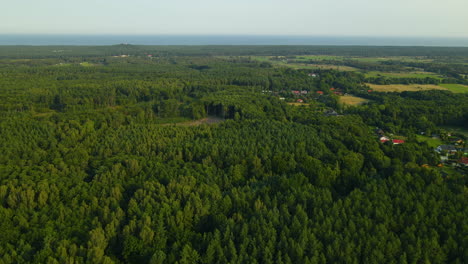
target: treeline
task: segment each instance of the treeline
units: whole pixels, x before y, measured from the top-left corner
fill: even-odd
[[[391,47],[377,46],[351,46],[295,45],[269,46],[253,45],[231,46],[223,45],[195,46],[165,46],[135,45],[122,44],[110,46],[0,46],[0,58],[28,59],[33,58],[54,58],[112,56],[126,55],[137,56],[145,56],[149,54],[159,57],[186,56],[247,56],[251,55],[264,56],[312,55],[360,56],[365,57],[400,56],[420,56],[443,57],[466,58],[468,55],[468,48],[464,47],[399,47],[395,46]]]
[[[409,135],[422,132],[429,135],[437,131],[439,126],[444,125],[452,125],[456,126],[467,127],[468,121],[468,95],[464,94],[455,94],[448,91],[431,90],[429,91],[394,93],[375,93],[369,94],[363,93],[359,95],[373,101],[361,107],[353,107],[348,109],[349,113],[360,115],[364,120],[368,124],[374,125],[394,133],[403,133]]]

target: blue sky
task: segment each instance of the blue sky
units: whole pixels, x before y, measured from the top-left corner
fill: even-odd
[[[281,0],[198,0],[194,1],[182,0],[163,1],[159,0],[86,0],[74,1],[60,0],[15,0],[2,3],[2,14],[0,18],[0,34],[176,34],[198,34],[202,35],[221,34],[284,35],[378,36],[393,36],[468,37],[468,0]]]

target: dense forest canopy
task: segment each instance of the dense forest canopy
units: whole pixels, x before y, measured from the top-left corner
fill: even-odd
[[[448,125],[468,130],[468,94],[435,90],[386,93],[374,91],[368,87],[369,79],[361,73],[322,69],[293,69],[251,59],[248,55],[271,55],[330,54],[346,56],[441,56],[440,60],[467,60],[467,48],[268,46],[208,47],[118,45],[110,47],[0,47],[0,254],[0,263],[385,263],[466,263],[468,259],[468,194],[466,169],[442,165],[440,158],[428,142],[420,141],[421,135],[437,134],[450,140],[443,128]],[[342,94],[351,94],[367,100],[363,105],[349,106],[342,103]],[[380,143],[376,130],[384,132],[405,144]],[[464,84],[463,67],[446,71],[459,74],[450,77]],[[462,134],[456,138],[467,141]]]
[[[230,46],[221,45],[199,46],[157,46],[121,44],[112,46],[2,46],[0,49],[0,58],[26,58],[78,57],[107,56],[128,54],[126,55],[143,55],[147,53],[159,56],[234,56],[257,55],[280,56],[313,54],[320,55],[357,56],[369,57],[390,56],[435,56],[462,57],[466,58],[468,55],[468,47],[417,47],[395,46],[309,46],[293,46],[289,45],[279,46],[266,45],[268,46],[254,45]]]

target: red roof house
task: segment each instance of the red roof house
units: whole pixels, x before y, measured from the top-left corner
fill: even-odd
[[[391,141],[394,143],[392,144],[402,144],[406,142],[403,140],[395,139]]]
[[[468,166],[468,157],[462,157],[459,161],[460,164],[466,166]]]
[[[385,136],[381,136],[383,137],[380,137],[380,142],[382,143],[384,143],[391,140],[387,137]]]
[[[323,95],[323,91],[318,91],[315,93],[322,95]]]
[[[302,99],[298,99],[297,102],[299,103],[303,103],[303,100]]]

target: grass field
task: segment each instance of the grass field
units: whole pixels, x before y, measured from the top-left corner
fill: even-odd
[[[86,67],[90,67],[94,66],[94,65],[88,62],[84,62],[80,63],[81,66]]]
[[[305,56],[298,56],[297,55],[296,60],[314,60],[318,61],[329,60],[336,60],[340,61],[344,60],[345,57],[339,56],[320,55],[307,55]]]
[[[352,59],[365,62],[373,62],[392,61],[413,62],[431,62],[434,60],[423,57],[416,57],[398,56],[395,56],[391,57],[353,57]]]
[[[418,142],[427,142],[430,147],[436,148],[438,146],[443,145],[443,142],[439,139],[434,139],[430,137],[420,135],[416,135]]]
[[[440,84],[440,86],[445,88],[455,93],[468,93],[468,86],[459,84]]]
[[[261,56],[251,56],[251,58],[261,62],[268,62],[275,66],[280,66],[292,68],[297,69],[333,69],[343,71],[358,71],[358,69],[356,68],[346,66],[327,64],[317,64],[295,63],[287,63],[286,60],[271,60],[270,61],[271,57]],[[335,56],[302,56],[294,60],[302,60],[306,61],[312,58],[319,58],[318,60],[323,60],[327,57],[330,59],[335,58],[339,58]]]
[[[361,105],[368,102],[369,100],[363,98],[350,95],[340,96],[340,101],[344,104],[349,105],[353,105],[353,106],[357,105]]]
[[[436,85],[430,85],[414,84],[408,85],[400,84],[384,85],[366,84],[374,90],[380,92],[394,92],[413,91],[434,90],[447,90],[449,89]]]
[[[443,79],[443,78],[433,73],[427,72],[389,72],[369,71],[371,72],[366,72],[365,75],[367,77],[378,77],[380,76],[398,78],[425,78],[429,77],[430,78]]]
[[[351,67],[339,65],[321,64],[294,64],[296,65],[300,65],[303,67],[314,69],[331,69],[343,71],[356,71],[359,69]],[[289,65],[291,64],[286,64]]]

